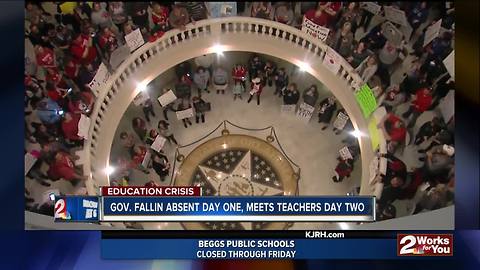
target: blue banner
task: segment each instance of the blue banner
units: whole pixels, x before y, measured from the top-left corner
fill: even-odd
[[[324,239],[320,240],[304,239],[277,239],[152,239],[101,239],[102,259],[277,259],[378,259],[397,258],[397,252],[396,239]]]
[[[374,221],[375,209],[375,197],[348,196],[342,197],[304,197],[282,196],[242,197],[231,197],[217,196],[215,197],[103,197],[103,215],[102,220],[107,221],[133,220],[140,221],[241,221],[245,220],[254,221]]]
[[[56,223],[57,221],[66,222],[70,221],[77,222],[90,222],[99,220],[99,202],[98,197],[86,196],[73,196],[69,197],[55,197],[55,208],[54,216]]]

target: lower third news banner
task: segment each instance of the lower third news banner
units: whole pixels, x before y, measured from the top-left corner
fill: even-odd
[[[207,197],[129,197],[107,196],[100,198],[102,203],[101,221],[136,221],[185,222],[189,221],[194,222],[208,221],[239,222],[314,222],[322,221],[327,222],[370,222],[375,221],[375,197],[352,196],[338,197],[310,197],[278,196],[244,197],[211,196]]]

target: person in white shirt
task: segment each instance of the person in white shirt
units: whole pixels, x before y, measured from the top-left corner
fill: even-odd
[[[378,63],[377,58],[375,55],[371,55],[362,63],[354,70],[357,71],[361,78],[364,82],[368,82],[370,79],[376,72],[378,68]]]

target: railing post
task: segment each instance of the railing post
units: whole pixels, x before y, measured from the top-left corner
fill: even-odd
[[[221,34],[222,30],[221,27],[221,23],[215,22],[217,23],[214,23],[210,25],[211,33],[212,35]]]

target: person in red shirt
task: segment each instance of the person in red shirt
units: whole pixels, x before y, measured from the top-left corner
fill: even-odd
[[[81,175],[76,172],[75,166],[71,156],[65,152],[61,151],[55,154],[55,159],[50,166],[48,172],[48,176],[52,179],[58,179],[62,178],[68,181],[71,181],[74,186],[78,184],[80,181],[88,179],[87,177]]]
[[[49,83],[49,82],[62,89],[67,89],[70,87],[64,79],[63,76],[56,67],[54,68],[47,68],[47,73],[45,77],[46,82]]]
[[[306,12],[304,16],[309,20],[320,26],[326,27],[328,22],[328,19],[324,12],[319,8],[315,9],[311,9]]]
[[[80,144],[83,140],[83,138],[79,136],[78,135],[78,124],[80,120],[81,116],[80,114],[73,114],[68,112],[64,114],[64,118],[62,122],[62,128],[63,134],[66,139],[71,141],[76,144]]]
[[[64,68],[64,72],[65,76],[72,80],[76,81],[79,73],[80,67],[80,66],[78,62],[74,59],[70,57],[66,57],[66,59],[64,59],[66,63]]]
[[[408,127],[409,128],[413,127],[416,122],[417,118],[424,112],[428,110],[432,104],[432,101],[431,88],[422,88],[418,90],[417,90],[414,98],[411,102],[411,104],[409,110],[405,112],[402,116],[406,119],[408,119],[413,112],[413,115],[409,122]]]
[[[318,7],[315,9],[308,10],[305,14],[305,17],[310,20],[316,24],[320,26],[326,27],[330,27],[334,22],[335,18],[342,6],[341,2],[319,2]]]
[[[346,159],[338,158],[339,163],[337,165],[335,169],[335,175],[331,179],[335,182],[341,182],[346,177],[348,178],[353,170],[353,160],[351,159]]]
[[[239,64],[238,64],[233,68],[232,73],[232,77],[234,81],[234,83],[239,82],[241,82],[245,90],[246,88],[246,81],[247,71],[246,69],[243,65]]]
[[[161,4],[157,2],[153,2],[152,5],[152,21],[154,25],[153,29],[151,29],[155,32],[161,31],[165,33],[168,29],[168,22],[169,12],[167,7],[162,5]]]
[[[342,3],[340,2],[320,2],[319,5],[323,12],[326,16],[327,23],[327,27],[332,27],[335,23],[335,19],[336,19],[339,12],[342,7]]]
[[[55,55],[52,49],[51,49],[47,47],[43,47],[39,45],[36,45],[35,48],[36,59],[37,65],[42,67],[49,68],[55,68],[56,66],[56,62]]]
[[[93,43],[93,40],[91,36],[87,34],[81,33],[73,40],[70,49],[70,51],[75,58],[82,64],[86,66],[93,65],[97,57],[97,52],[95,47]]]
[[[384,132],[385,139],[388,141],[394,142],[395,145],[397,145],[404,142],[406,137],[406,134],[407,130],[403,121],[397,116],[392,113],[388,113],[384,118],[379,125],[379,126]]]
[[[151,173],[142,165],[142,164],[145,157],[147,153],[147,148],[141,145],[135,145],[132,149],[131,155],[132,157],[131,166],[129,167],[134,168],[135,168],[142,171],[147,174]]]
[[[66,103],[67,101],[65,97],[67,93],[67,91],[68,90],[59,88],[56,86],[51,82],[47,82],[45,89],[47,92],[47,96],[51,98],[54,101],[61,107],[62,107],[67,104]]]

